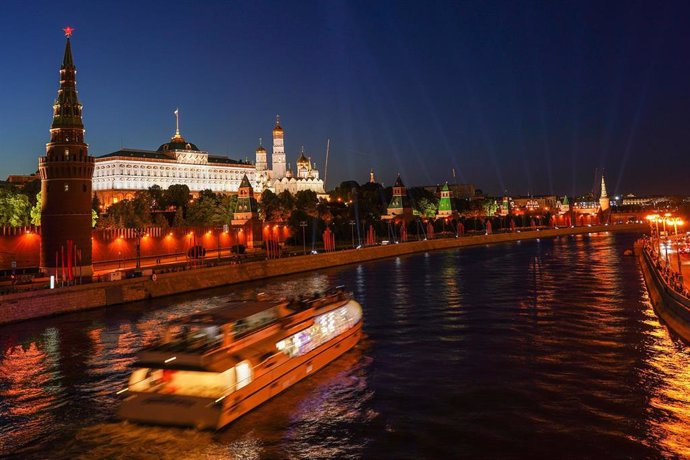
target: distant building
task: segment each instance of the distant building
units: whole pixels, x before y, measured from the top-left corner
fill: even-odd
[[[474,184],[450,184],[446,183],[453,198],[462,199],[471,199],[476,197],[477,191],[481,194],[481,190],[475,188]],[[423,188],[430,192],[437,193],[438,191],[438,185],[434,185],[432,186],[423,186]]]
[[[23,188],[27,184],[34,181],[40,180],[40,176],[35,173],[28,175],[8,175],[6,182],[19,188]]]
[[[510,202],[510,208],[512,213],[541,212],[553,211],[557,208],[558,200],[555,195],[547,195],[543,196],[538,196],[516,197],[509,198]]]

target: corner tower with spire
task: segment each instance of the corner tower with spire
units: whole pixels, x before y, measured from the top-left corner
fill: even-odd
[[[599,220],[601,224],[608,224],[610,220],[611,209],[610,208],[610,200],[607,193],[604,175],[602,173],[601,184],[601,193],[599,201],[600,207],[599,216]]]
[[[76,88],[76,68],[73,61],[70,39],[73,29],[68,27],[64,30],[67,37],[63,61],[60,71],[60,84],[57,97],[53,106],[53,119],[50,131],[50,141],[46,146],[46,155],[39,158],[39,168],[41,179],[41,242],[40,263],[41,271],[53,275],[60,270],[66,277],[73,278],[77,276],[88,277],[92,276],[92,214],[91,205],[94,158],[88,155],[88,147],[84,140],[84,128],[82,120],[82,106],[78,99]]]

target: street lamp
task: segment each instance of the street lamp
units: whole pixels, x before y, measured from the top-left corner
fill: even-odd
[[[137,240],[136,245],[136,268],[135,272],[137,273],[141,272],[141,239],[143,235],[143,230],[139,228],[136,231],[136,236]]]
[[[302,229],[303,243],[303,255],[306,255],[306,243],[305,230],[307,226],[307,222],[305,221],[300,221],[300,223],[299,224]]]
[[[355,247],[354,240],[354,231],[355,221],[350,219],[349,224],[351,227],[352,249],[353,248]]]

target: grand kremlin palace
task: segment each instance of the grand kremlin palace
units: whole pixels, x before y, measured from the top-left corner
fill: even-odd
[[[199,149],[195,144],[187,142],[179,131],[179,124],[175,134],[168,143],[163,144],[155,151],[135,149],[123,149],[95,158],[95,166],[93,178],[93,191],[104,208],[124,199],[132,199],[136,192],[157,185],[164,189],[174,184],[186,184],[195,197],[202,190],[209,189],[217,193],[236,193],[245,174],[257,195],[266,189],[279,193],[285,190],[294,193],[299,190],[313,190],[320,194],[324,192],[323,181],[318,178],[318,172],[302,154],[298,162],[298,173],[293,176],[291,170],[285,168],[285,156],[283,144],[283,131],[277,121],[274,134],[273,170],[268,170],[265,149],[260,146],[257,150],[257,163],[231,159],[225,156],[212,155]]]

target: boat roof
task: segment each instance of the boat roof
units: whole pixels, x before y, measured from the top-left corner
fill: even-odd
[[[252,316],[256,314],[276,307],[280,303],[275,301],[246,300],[244,301],[237,301],[229,302],[225,305],[179,318],[174,322],[184,324],[197,323],[221,325],[235,322]]]

